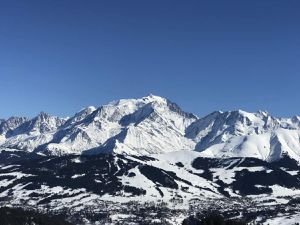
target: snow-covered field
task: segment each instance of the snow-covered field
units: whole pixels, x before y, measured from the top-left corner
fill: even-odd
[[[9,163],[2,163],[0,170],[0,204],[8,206],[19,206],[33,208],[42,211],[46,209],[55,212],[67,212],[71,215],[84,218],[88,221],[94,216],[107,214],[111,221],[121,219],[125,221],[138,220],[143,209],[153,213],[146,217],[150,220],[163,218],[171,224],[180,224],[179,218],[183,218],[193,212],[214,210],[234,213],[239,212],[241,218],[247,218],[248,213],[257,214],[257,219],[263,222],[267,219],[276,221],[282,218],[295,217],[299,215],[300,189],[299,174],[294,172],[299,168],[296,161],[290,158],[286,157],[279,161],[270,163],[254,158],[228,158],[222,159],[203,157],[202,153],[190,151],[177,151],[177,152],[147,156],[104,154],[89,156],[80,156],[76,155],[59,157],[46,156]],[[158,208],[163,208],[164,215],[158,214]],[[176,216],[172,215],[171,210],[176,211]],[[10,153],[16,155],[19,151],[14,151]],[[11,160],[10,155],[6,155],[7,159]]]

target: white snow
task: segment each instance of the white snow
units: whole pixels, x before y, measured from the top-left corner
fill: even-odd
[[[75,179],[76,178],[85,176],[85,174],[76,174],[74,175],[70,178]]]
[[[41,113],[36,117],[30,120],[26,118],[14,117],[0,122],[3,130],[0,134],[0,148],[12,148],[31,152],[41,146],[40,150],[54,155],[108,152],[122,153],[139,155],[164,153],[180,151],[199,151],[203,157],[253,157],[269,161],[278,160],[284,153],[300,162],[300,123],[299,116],[288,118],[274,118],[269,113],[262,111],[251,113],[240,110],[225,112],[217,111],[205,117],[199,119],[195,116],[185,113],[164,98],[150,94],[149,96],[137,99],[123,99],[111,102],[98,108],[90,106],[83,109],[67,120]],[[5,136],[8,131],[13,131],[11,136]]]
[[[298,223],[299,223],[300,219],[300,213],[296,214],[288,215],[279,215],[276,217],[267,219],[267,221],[262,224],[264,225],[294,225]]]

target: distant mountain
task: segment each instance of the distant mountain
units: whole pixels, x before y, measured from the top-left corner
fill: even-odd
[[[177,104],[158,96],[150,95],[139,99],[122,99],[97,108],[92,106],[83,109],[71,117],[64,119],[42,112],[34,118],[12,117],[6,120],[0,120],[0,206],[19,207],[52,215],[66,215],[66,219],[74,224],[157,224],[178,225],[200,221],[199,213],[220,212],[224,218],[241,220],[246,223],[261,224],[294,224],[300,220],[300,117],[284,118],[276,118],[263,111],[251,113],[240,110],[225,112],[217,111],[201,118],[183,111]]]
[[[53,136],[58,130],[61,125],[65,123],[64,119],[57,118],[46,113],[42,112],[32,119],[13,117],[1,123],[1,127],[3,128],[0,134],[2,137],[1,143],[1,147],[7,148],[11,148],[20,150],[33,151],[38,147],[52,140]]]
[[[97,108],[91,106],[84,109],[68,119],[63,119],[43,113],[32,119],[20,117],[13,117],[6,120],[0,120],[0,148],[6,148],[53,155],[111,153],[122,153],[138,155],[145,155],[171,152],[180,150],[199,151],[203,156],[216,157],[253,157],[268,161],[278,160],[285,154],[300,162],[300,117],[286,118],[276,118],[265,112],[249,113],[241,110],[225,112],[216,111],[200,119],[193,114],[184,112],[177,104],[158,96],[150,95],[139,99],[122,99]]]
[[[253,157],[269,161],[273,161],[279,159],[284,153],[295,159],[300,161],[300,132],[299,119],[298,117],[288,118],[275,118],[265,112],[250,113],[239,110],[238,111],[224,112],[215,112],[207,116],[196,121],[187,128],[185,136],[190,139],[193,139],[196,143],[195,150],[200,151],[212,157]]]
[[[9,133],[17,128],[22,124],[28,121],[28,118],[24,117],[10,117],[10,118],[6,120],[2,119],[0,121],[0,133],[1,135],[5,135],[10,136]]]

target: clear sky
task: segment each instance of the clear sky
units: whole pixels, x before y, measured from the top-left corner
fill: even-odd
[[[99,106],[115,99],[141,97],[151,93],[165,97],[177,103],[185,110],[201,116],[215,110],[231,110],[240,108],[249,111],[264,109],[276,116],[292,116],[300,113],[300,0],[253,0],[249,1],[239,0],[206,1],[194,0],[118,0],[42,0],[0,0],[0,118],[6,118],[11,115],[33,116],[42,110],[58,116],[68,116],[89,105]]]

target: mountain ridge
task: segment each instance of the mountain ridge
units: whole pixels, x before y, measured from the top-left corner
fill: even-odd
[[[90,106],[83,109],[74,115],[66,119],[53,116],[43,112],[31,119],[23,117],[12,117],[6,120],[0,120],[0,148],[7,148],[54,155],[76,154],[87,153],[122,153],[142,155],[164,153],[183,150],[197,151],[204,155],[208,155],[212,157],[253,157],[269,161],[274,161],[286,154],[300,162],[300,117],[296,116],[289,118],[275,118],[265,111],[259,111],[255,113],[250,113],[242,110],[226,111],[228,112],[217,111],[200,118],[193,114],[185,112],[175,103],[167,99],[150,94],[149,96],[137,99],[120,99],[99,107]]]

